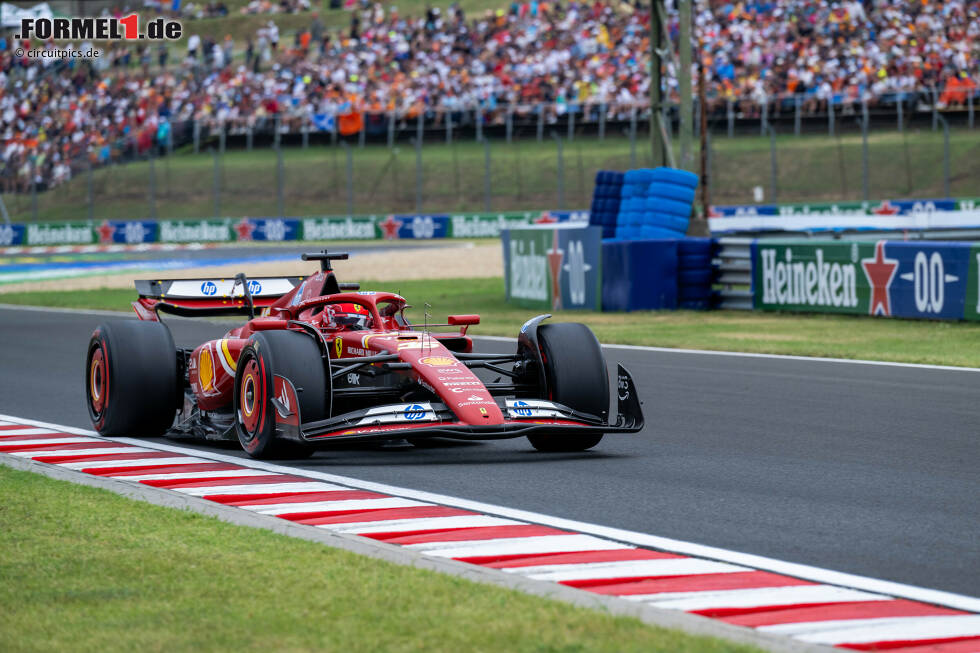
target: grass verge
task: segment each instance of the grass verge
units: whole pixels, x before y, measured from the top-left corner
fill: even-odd
[[[107,492],[0,466],[0,484],[5,490],[0,512],[0,606],[0,637],[5,651],[52,650],[223,650],[448,651],[491,650],[524,651],[751,651],[748,647],[649,626],[631,618],[622,618],[419,569],[400,566],[264,531],[229,524],[194,513],[144,504]]]
[[[601,342],[623,344],[890,361],[975,367],[980,367],[980,329],[973,323],[920,321],[849,316],[729,311],[663,311],[624,313],[597,313],[581,311],[561,311],[554,316],[556,321],[577,321],[590,325]],[[362,288],[398,291],[417,307],[429,302],[435,320],[454,313],[481,313],[482,323],[469,331],[473,335],[516,336],[519,326],[536,312],[505,303],[503,279],[495,278],[362,283]],[[105,290],[65,292],[56,291],[9,293],[0,295],[0,303],[114,310],[127,310],[135,295],[133,290]],[[422,309],[413,309],[408,316],[416,322],[422,323]]]

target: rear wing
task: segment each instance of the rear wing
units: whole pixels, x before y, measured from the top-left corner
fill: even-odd
[[[243,285],[234,278],[193,278],[183,279],[135,280],[135,286],[140,299],[132,304],[140,319],[158,321],[157,312],[163,312],[190,317],[203,317],[233,315],[249,315],[251,310]],[[267,308],[301,284],[306,276],[288,277],[260,277],[247,280],[249,294],[255,309]]]

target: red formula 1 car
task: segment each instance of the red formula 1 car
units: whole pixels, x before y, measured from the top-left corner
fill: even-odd
[[[338,284],[330,261],[346,259],[348,254],[303,254],[303,260],[320,260],[320,270],[308,277],[197,279],[136,281],[139,298],[133,305],[139,319],[100,324],[91,337],[86,360],[86,393],[89,412],[96,430],[103,435],[190,436],[214,440],[239,440],[246,453],[258,458],[295,457],[311,452],[316,445],[346,441],[405,439],[413,443],[433,436],[472,440],[526,437],[536,449],[547,451],[581,451],[596,445],[606,433],[638,432],[644,423],[633,379],[624,367],[618,366],[618,419],[609,423],[610,395],[605,361],[596,338],[586,326],[573,323],[541,324],[549,315],[539,315],[522,325],[515,354],[476,354],[466,328],[480,322],[477,315],[452,315],[444,325],[411,326],[405,318],[406,299],[390,292],[360,292],[358,284]],[[177,348],[167,326],[158,319],[163,312],[185,316],[247,315],[250,319],[220,339],[208,341],[192,350]],[[428,328],[458,326],[458,332],[434,333]]]

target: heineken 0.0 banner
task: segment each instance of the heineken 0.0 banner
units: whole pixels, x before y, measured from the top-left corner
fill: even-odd
[[[577,309],[599,310],[601,302],[601,227],[546,227],[542,226],[503,230],[502,239],[507,300],[524,307],[546,310]]]
[[[755,309],[859,314],[911,318],[949,319],[980,318],[976,313],[976,306],[965,308],[969,285],[976,286],[978,260],[969,243],[880,241],[868,242],[761,240],[753,243],[753,300]],[[973,304],[980,304],[974,292]]]
[[[588,224],[588,211],[529,211],[512,213],[430,214],[408,214],[272,218],[245,218],[154,220],[104,220],[100,222],[0,224],[0,246],[44,246],[164,243],[212,243],[240,241],[385,240],[499,237],[503,229],[540,224],[567,223]]]

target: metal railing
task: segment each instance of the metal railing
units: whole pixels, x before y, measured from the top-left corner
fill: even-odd
[[[753,298],[751,289],[752,277],[751,238],[719,238],[717,242],[717,252],[712,266],[715,272],[714,286],[722,286],[715,291],[719,299],[716,308],[735,310],[753,310]]]

